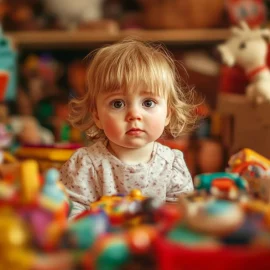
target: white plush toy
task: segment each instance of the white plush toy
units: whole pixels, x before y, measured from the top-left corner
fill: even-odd
[[[67,28],[71,29],[75,28],[78,24],[102,19],[103,15],[103,8],[104,0],[48,0],[44,0],[46,10],[51,12],[56,15],[59,19],[61,24]]]
[[[229,66],[237,65],[244,69],[248,79],[249,83],[246,90],[246,94],[249,99],[258,104],[265,102],[270,102],[270,72],[266,62],[266,60],[268,49],[268,44],[270,36],[270,29],[250,29],[245,22],[241,22],[239,27],[232,27],[232,37],[225,42],[225,43],[218,46],[218,50],[221,55],[223,63]]]

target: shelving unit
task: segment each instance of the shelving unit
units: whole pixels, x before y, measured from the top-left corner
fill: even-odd
[[[86,48],[90,46],[104,43],[108,43],[130,37],[138,38],[144,40],[155,42],[159,42],[170,45],[193,44],[211,44],[223,41],[224,40],[229,37],[230,33],[228,29],[194,29],[190,30],[182,29],[180,30],[126,30],[113,32],[97,31],[48,31],[26,32],[19,32],[7,33],[7,35],[11,37],[16,45],[20,49],[70,49],[78,47]]]

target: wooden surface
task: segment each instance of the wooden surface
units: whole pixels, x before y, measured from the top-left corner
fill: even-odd
[[[219,95],[217,105],[217,111],[224,115],[231,115],[233,118],[231,132],[230,154],[235,153],[241,149],[245,148],[249,148],[255,151],[269,159],[270,157],[270,117],[269,119],[270,111],[270,103],[265,103],[258,105],[253,104],[245,95],[233,94],[225,93]],[[223,126],[225,124],[223,121]]]
[[[188,30],[183,29],[179,30],[133,30],[113,31],[109,32],[97,30],[69,31],[50,31],[22,32],[6,33],[12,39],[18,48],[30,48],[34,49],[39,48],[43,49],[50,48],[63,48],[86,47],[102,43],[109,43],[126,38],[135,38],[155,42],[161,42],[167,44],[174,44],[178,45],[185,44],[192,44],[215,43],[220,42],[229,37],[229,29],[196,29]]]

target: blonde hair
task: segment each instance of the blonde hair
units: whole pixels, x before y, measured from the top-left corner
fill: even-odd
[[[145,85],[148,90],[156,94],[167,97],[168,107],[171,112],[170,123],[165,128],[164,133],[176,137],[191,130],[194,126],[196,120],[195,107],[193,104],[194,95],[192,90],[185,91],[180,84],[180,80],[174,61],[167,51],[161,45],[155,46],[148,43],[131,39],[103,47],[96,51],[87,72],[87,91],[83,97],[72,99],[69,104],[70,111],[69,120],[72,125],[87,133],[88,137],[93,138],[97,138],[105,136],[102,130],[97,128],[90,113],[96,109],[96,99],[100,92],[112,92],[120,89],[124,91],[134,91],[134,86]]]

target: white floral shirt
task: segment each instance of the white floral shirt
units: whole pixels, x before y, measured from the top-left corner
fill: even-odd
[[[134,165],[125,164],[109,152],[106,147],[107,141],[99,141],[90,146],[78,149],[65,164],[61,167],[61,180],[66,187],[69,195],[73,203],[73,208],[70,217],[74,216],[89,208],[90,203],[95,201],[104,195],[112,195],[118,193],[127,194],[133,189],[140,189],[143,195],[150,197],[157,197],[163,201],[177,201],[177,196],[181,193],[190,193],[193,189],[193,182],[184,160],[182,152],[178,150],[173,150],[159,143],[155,142],[151,159],[148,163],[141,163]]]

